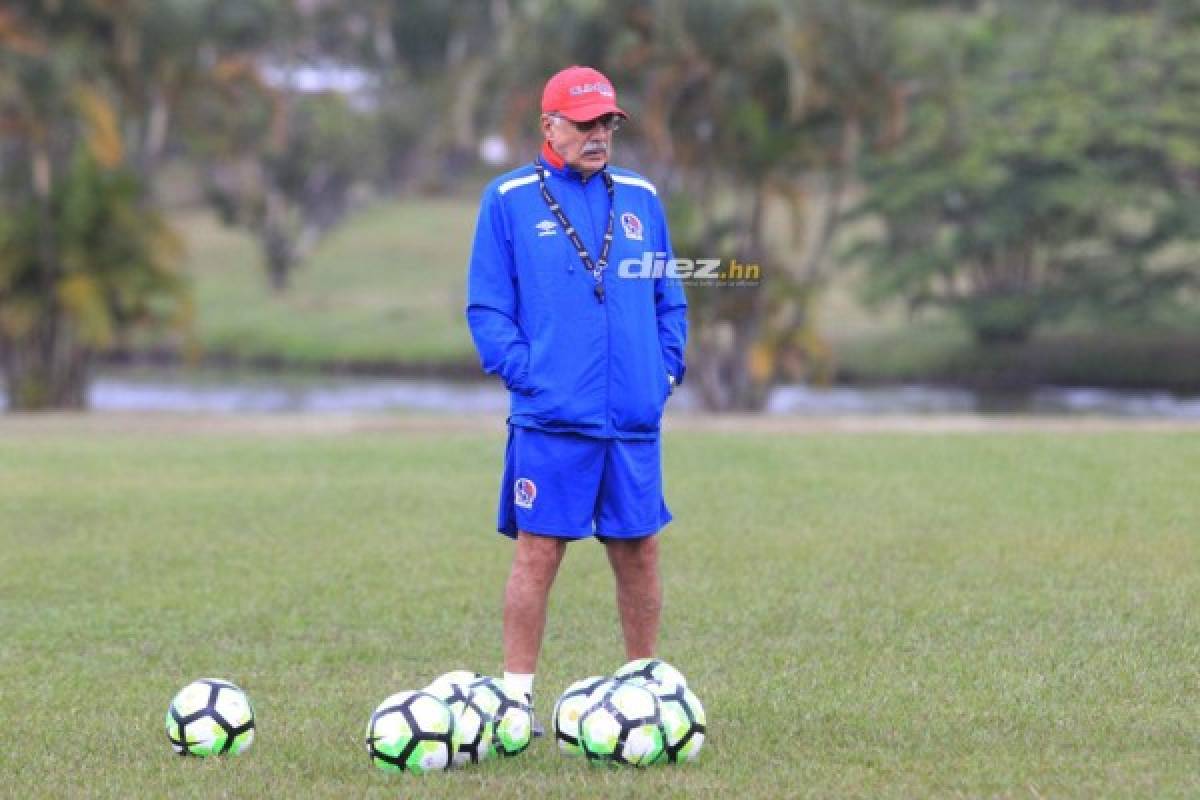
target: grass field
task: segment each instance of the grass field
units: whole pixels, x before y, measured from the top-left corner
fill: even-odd
[[[189,244],[188,270],[195,289],[197,314],[194,336],[205,352],[243,359],[274,358],[296,365],[403,362],[410,364],[470,363],[474,352],[464,317],[466,267],[475,223],[475,206],[464,199],[424,199],[382,205],[358,216],[324,240],[312,258],[295,271],[291,288],[281,295],[270,291],[255,243],[244,232],[222,226],[209,214],[197,211],[179,215],[174,222]]]
[[[1195,433],[814,434],[673,432],[666,445],[667,496],[678,519],[663,538],[666,602],[660,654],[684,669],[708,709],[712,736],[698,765],[611,774],[559,756],[545,740],[517,759],[424,779],[378,773],[367,764],[361,739],[369,711],[387,694],[456,667],[499,672],[499,600],[510,547],[491,530],[501,432],[390,427],[261,433],[161,427],[11,419],[0,421],[0,776],[0,795],[15,797],[895,797],[1196,797],[1200,792],[1200,508],[1196,500],[1200,437]],[[622,660],[607,566],[599,546],[583,542],[570,549],[553,601],[537,696],[543,715],[571,679],[615,668]],[[251,752],[238,760],[184,761],[171,754],[161,723],[173,691],[200,676],[225,676],[246,688],[257,705],[260,734]]]
[[[210,213],[196,210],[176,213],[173,221],[188,243],[188,272],[195,288],[196,308],[194,339],[202,354],[242,361],[279,363],[304,368],[353,365],[358,367],[457,370],[475,374],[477,361],[463,315],[466,273],[478,199],[466,190],[459,196],[408,199],[380,205],[354,217],[322,242],[311,259],[296,270],[292,287],[281,295],[269,290],[256,246],[245,232],[220,226]],[[909,318],[898,305],[865,309],[854,272],[834,273],[817,312],[820,331],[831,344],[838,378],[862,382],[944,382],[1006,386],[1036,384],[1093,385],[1136,388],[1159,387],[1194,393],[1200,385],[1200,340],[1195,315],[1161,328],[1082,325],[1051,331],[1024,345],[978,350],[962,326],[944,315],[925,313]],[[162,343],[143,339],[137,345],[151,348]]]
[[[278,359],[299,366],[320,366],[334,363],[477,364],[464,316],[465,279],[477,210],[477,196],[465,191],[457,196],[418,198],[383,204],[352,218],[320,244],[313,256],[295,271],[291,288],[281,295],[268,288],[258,248],[246,232],[220,225],[211,213],[197,209],[177,213],[173,222],[188,244],[187,269],[195,289],[197,315],[193,334],[204,352],[242,359]],[[895,329],[913,326],[897,308],[863,309],[854,279],[847,277],[832,284],[821,310],[824,332],[845,347],[848,368],[887,379],[914,372],[945,359],[964,344],[962,332],[943,324],[915,327],[915,335],[896,353]],[[890,347],[882,358],[874,353],[885,342]]]

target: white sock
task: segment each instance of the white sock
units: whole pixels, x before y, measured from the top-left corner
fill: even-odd
[[[508,689],[521,697],[531,701],[532,699],[533,686],[535,675],[534,673],[519,673],[505,672],[503,681]]]

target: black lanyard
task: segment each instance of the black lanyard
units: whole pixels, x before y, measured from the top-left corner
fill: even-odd
[[[599,259],[594,263],[576,230],[570,223],[562,209],[548,189],[545,167],[535,161],[534,165],[537,172],[543,199],[572,243],[585,267],[592,275],[595,281],[594,292],[598,302],[604,302],[605,296],[603,273],[607,267],[610,250],[613,237],[615,213],[615,200],[614,181],[606,169],[601,171],[610,202],[608,222]]]

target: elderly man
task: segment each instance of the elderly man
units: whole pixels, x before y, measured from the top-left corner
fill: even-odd
[[[483,194],[469,269],[467,320],[485,372],[500,376],[512,395],[497,525],[500,532],[517,540],[504,600],[503,638],[505,682],[532,702],[533,682],[545,625],[548,595],[569,541],[593,537],[604,543],[616,580],[617,605],[628,658],[650,657],[655,651],[662,602],[656,535],[672,518],[662,495],[660,420],[668,396],[685,375],[686,301],[679,280],[646,274],[640,265],[674,257],[656,187],[638,174],[609,166],[614,134],[626,114],[617,105],[611,81],[592,68],[572,66],[549,78],[542,96],[540,126],[545,141],[535,162],[493,180]],[[627,260],[640,264],[636,270],[614,269]]]

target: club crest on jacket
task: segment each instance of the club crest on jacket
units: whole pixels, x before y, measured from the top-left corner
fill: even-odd
[[[632,212],[624,212],[621,216],[621,221],[626,238],[639,241],[643,240],[643,228],[641,220]]]

